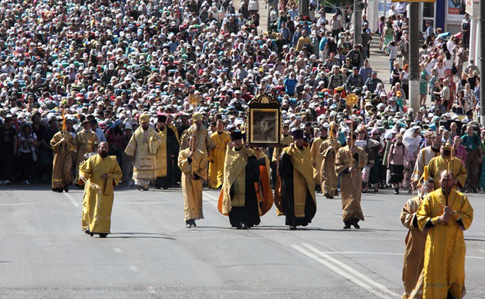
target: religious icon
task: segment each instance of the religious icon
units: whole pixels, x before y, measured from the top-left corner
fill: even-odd
[[[266,94],[257,97],[249,103],[248,120],[248,140],[251,145],[265,146],[276,145],[280,143],[281,125],[281,115],[279,102],[272,97]]]

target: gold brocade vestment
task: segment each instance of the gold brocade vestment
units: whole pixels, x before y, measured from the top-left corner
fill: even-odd
[[[329,138],[321,143],[319,150],[319,154],[322,159],[321,166],[319,170],[320,174],[320,181],[317,182],[321,184],[321,189],[323,194],[327,194],[333,196],[336,194],[338,179],[335,169],[335,161],[336,155],[341,145],[336,139],[331,139]]]
[[[291,162],[294,170],[293,173],[293,190],[294,212],[296,218],[300,218],[305,217],[305,206],[308,192],[316,205],[315,186],[315,182],[313,174],[313,167],[312,167],[310,151],[308,147],[304,146],[302,151],[294,144],[293,144],[283,149],[283,154],[288,154],[291,158]]]
[[[418,210],[417,215],[419,228],[424,231],[428,230],[427,234],[425,249],[423,275],[424,280],[423,295],[424,299],[445,298],[450,294],[456,299],[462,298],[465,282],[465,257],[466,249],[463,231],[470,227],[473,219],[473,210],[466,196],[453,188],[448,196],[448,206],[454,211],[454,215],[448,219],[448,223],[438,222],[438,217],[443,214],[443,206],[446,205],[446,198],[441,188],[428,194],[423,200]],[[430,220],[433,225],[435,225],[428,229],[427,225]]]
[[[74,144],[77,152],[76,155],[75,167],[76,173],[76,178],[80,177],[79,176],[79,165],[84,161],[84,157],[86,153],[90,153],[95,151],[95,148],[98,142],[96,134],[92,131],[81,130],[76,136],[74,140]]]
[[[416,213],[422,201],[422,196],[417,196],[407,201],[402,210],[400,219],[403,225],[409,229],[405,241],[405,250],[404,254],[402,278],[405,291],[402,299],[415,298],[422,298],[422,275],[421,277],[424,261],[424,255],[426,239],[426,234],[422,232],[419,228],[417,220]]]
[[[230,135],[229,133],[224,131],[220,135],[218,132],[214,132],[210,137],[215,146],[210,152],[209,177],[209,187],[216,189],[223,185],[224,169],[224,162],[226,154],[226,150],[227,144],[231,142]]]
[[[190,153],[190,149],[188,148],[179,152],[178,161],[178,166],[182,172],[181,182],[184,198],[184,220],[196,219],[203,219],[202,198],[202,182],[207,180],[207,166],[208,162],[207,155],[201,151],[196,149],[192,157],[188,157]]]
[[[133,177],[136,183],[145,187],[147,187],[150,181],[154,179],[156,174],[155,173],[157,169],[157,161],[156,157],[157,151],[160,145],[160,137],[154,129],[150,127],[145,131],[140,125],[132,136],[124,152],[129,156],[134,156],[134,164]]]
[[[439,179],[441,172],[448,169],[448,163],[449,159],[446,159],[441,156],[438,156],[431,159],[428,165],[429,177],[434,179],[434,186],[435,190],[439,189],[440,187]],[[453,157],[450,163],[450,171],[453,175],[453,176],[458,182],[461,187],[464,187],[467,175],[467,171],[461,160],[459,158]]]
[[[315,182],[319,184],[321,180],[320,170],[322,162],[322,156],[320,153],[320,148],[321,144],[325,141],[320,136],[313,141],[310,151],[312,164],[313,166],[313,175],[315,179]]]
[[[108,156],[104,158],[98,155],[92,157],[80,164],[79,174],[86,179],[83,198],[83,207],[82,226],[83,230],[88,229],[92,233],[110,233],[111,219],[111,215],[114,197],[114,188],[119,182],[122,176],[122,172],[120,167],[117,162],[116,156]],[[100,177],[105,174],[109,174],[105,180]]]
[[[54,153],[53,163],[52,184],[52,189],[59,188],[63,188],[68,185],[71,184],[74,178],[72,172],[72,155],[75,149],[74,140],[72,134],[66,131],[61,131],[56,133],[53,137],[50,142],[51,147]],[[61,142],[64,137],[65,143]]]
[[[337,153],[335,165],[337,174],[341,175],[341,188],[342,210],[342,217],[344,222],[351,220],[353,218],[357,218],[364,221],[364,216],[361,207],[362,173],[362,170],[367,163],[367,155],[365,151],[358,147],[354,147],[358,158],[358,161],[351,155],[351,151],[348,146],[340,148]],[[353,172],[348,172],[350,167],[354,168]]]

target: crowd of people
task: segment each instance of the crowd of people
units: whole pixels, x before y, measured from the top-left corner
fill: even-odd
[[[68,192],[70,185],[87,185],[87,190],[101,190],[110,215],[113,189],[118,183],[146,191],[151,185],[165,189],[182,184],[186,204],[185,217],[187,227],[196,226],[195,220],[202,218],[202,187],[221,189],[221,213],[229,215],[232,226],[243,229],[257,225],[273,199],[291,229],[310,223],[316,211],[315,190],[330,199],[337,195],[340,183],[345,229],[357,228],[364,216],[359,204],[361,193],[392,187],[395,193],[416,189],[423,174],[428,172],[438,184],[456,179],[456,187],[466,192],[485,190],[483,163],[485,130],[477,123],[480,88],[480,71],[467,56],[467,24],[463,21],[461,34],[448,36],[428,23],[421,53],[421,108],[416,111],[409,107],[408,20],[405,16],[406,5],[401,3],[377,24],[370,24],[364,15],[362,23],[362,44],[354,44],[350,13],[339,11],[327,18],[324,7],[311,2],[311,16],[300,17],[297,3],[293,0],[270,3],[270,32],[261,29],[257,0],[243,0],[238,8],[230,0],[65,1],[1,1],[0,6],[2,25],[0,32],[0,184],[21,183],[50,183],[54,192]],[[248,148],[245,144],[248,103],[259,94],[269,94],[281,104],[282,130],[281,143],[287,147]],[[100,193],[96,191],[88,194],[83,215],[83,227],[87,233],[109,234],[109,223],[96,223],[92,208]],[[389,56],[390,73],[378,74],[370,64],[371,42],[376,37]],[[416,225],[429,228],[454,216],[448,209],[442,218],[429,220],[424,210]],[[258,172],[258,166],[266,166],[267,174]],[[452,172],[442,176],[445,167],[450,172],[450,160]],[[276,190],[274,198],[267,186]]]

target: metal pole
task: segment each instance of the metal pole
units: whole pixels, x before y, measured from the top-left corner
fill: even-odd
[[[309,0],[300,0],[299,3],[299,11],[301,16],[309,16],[309,4],[310,4]]]
[[[480,112],[479,114],[481,126],[485,126],[485,92],[482,87],[483,83],[481,78],[485,73],[485,46],[481,45],[480,50],[480,75],[481,73],[480,82]],[[484,42],[485,38],[485,31],[484,33],[485,25],[485,1],[481,0],[480,3],[480,24],[479,22],[480,41]],[[475,38],[474,36],[470,36],[471,40]],[[477,43],[477,47],[478,45],[480,43]]]
[[[354,0],[354,45],[361,44],[362,44],[362,16],[363,4],[362,0]]]
[[[420,3],[415,2],[409,4],[409,58],[410,66],[409,93],[410,105],[414,111],[418,111],[420,107],[420,94],[419,89],[420,81],[419,58],[419,46],[420,32],[419,27],[420,7]]]

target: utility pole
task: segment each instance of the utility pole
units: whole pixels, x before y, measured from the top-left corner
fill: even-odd
[[[354,45],[361,44],[362,44],[362,13],[364,6],[364,4],[362,0],[354,0]]]
[[[409,93],[410,105],[416,113],[420,108],[420,94],[419,90],[420,84],[419,56],[419,47],[420,31],[419,27],[420,7],[420,3],[414,2],[409,4],[409,56],[410,68],[409,89]]]
[[[480,24],[479,22],[480,41],[477,45],[485,40],[485,31],[484,33],[485,25],[485,1],[481,0],[480,3]],[[480,78],[480,112],[479,114],[481,125],[485,127],[485,91],[482,87],[483,83],[481,82],[483,78]],[[483,77],[485,73],[485,46],[481,44],[480,49],[480,73]],[[476,38],[472,36],[471,38]]]
[[[300,0],[299,3],[299,12],[301,16],[309,16],[309,4],[310,6],[309,0]]]

